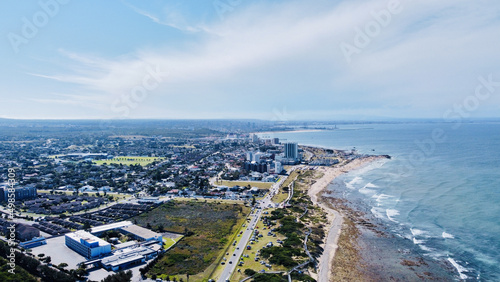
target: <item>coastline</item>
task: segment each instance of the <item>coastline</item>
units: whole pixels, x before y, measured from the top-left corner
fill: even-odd
[[[322,194],[325,192],[329,184],[338,177],[343,174],[369,164],[380,159],[386,159],[386,156],[370,156],[368,157],[356,159],[346,164],[336,167],[324,167],[316,166],[315,169],[324,175],[314,183],[309,189],[308,194],[314,204],[320,206],[327,214],[329,225],[327,229],[326,237],[323,246],[324,251],[318,261],[318,276],[314,278],[318,281],[331,281],[331,272],[333,263],[338,246],[339,240],[344,222],[344,217],[342,213],[333,208]]]
[[[424,256],[413,246],[413,242],[396,236],[388,231],[383,223],[377,221],[368,210],[360,209],[357,203],[343,198],[342,191],[328,190],[328,186],[343,174],[368,166],[379,160],[388,159],[387,155],[363,157],[337,167],[314,167],[317,171],[324,174],[309,187],[308,194],[313,204],[318,206],[326,212],[329,224],[326,228],[322,254],[318,259],[318,272],[310,276],[319,281],[405,281],[428,280],[450,281],[455,280],[454,269],[446,262],[436,261]]]
[[[282,133],[294,133],[313,132],[318,132],[328,130],[326,129],[298,129],[296,130],[289,130],[271,131],[266,131],[252,132],[249,134],[265,134]]]

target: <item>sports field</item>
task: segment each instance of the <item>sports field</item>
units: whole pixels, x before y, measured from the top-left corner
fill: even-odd
[[[102,160],[95,160],[92,162],[99,165],[108,164],[116,164],[131,165],[135,165],[140,164],[141,166],[145,166],[155,161],[160,161],[164,159],[165,158],[153,157],[149,157],[127,156],[119,156],[112,159]]]

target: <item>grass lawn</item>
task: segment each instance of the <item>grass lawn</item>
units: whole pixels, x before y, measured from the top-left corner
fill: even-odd
[[[166,278],[166,276],[179,275],[180,278],[190,273],[190,281],[202,281],[212,273],[235,232],[245,220],[250,209],[242,204],[234,203],[211,202],[202,200],[193,201],[173,201],[166,203],[151,211],[130,219],[139,225],[155,229],[161,226],[166,231],[181,233],[186,235],[162,257],[148,272],[149,276],[156,274],[158,278]]]
[[[256,240],[253,245],[249,243],[251,247],[251,250],[247,250],[245,249],[240,260],[242,259],[244,263],[241,267],[238,266],[232,276],[230,280],[233,281],[239,281],[246,277],[243,272],[246,268],[252,269],[258,272],[263,269],[267,271],[286,271],[287,269],[282,266],[273,265],[271,269],[268,268],[260,264],[260,260],[255,262],[256,252],[263,248],[271,241],[275,246],[280,246],[277,244],[277,240],[283,240],[286,238],[282,235],[274,232],[278,237],[268,236],[267,234],[269,230],[268,229],[264,230],[263,228],[265,227],[261,219],[256,226],[263,236],[262,238],[259,238],[258,243]],[[268,211],[269,215],[273,209],[266,209],[263,211]],[[241,270],[241,273],[236,272],[238,268]],[[250,256],[247,258],[244,256],[246,255]],[[264,214],[263,216],[268,216]]]
[[[300,174],[298,170],[294,170],[296,171],[292,172],[282,184],[280,188],[288,186],[293,180],[295,180],[296,177]]]
[[[279,189],[279,192],[275,195],[273,196],[272,201],[275,203],[280,203],[286,200],[288,196],[288,192],[284,191],[281,189]]]
[[[277,193],[273,196],[272,201],[275,203],[280,203],[286,200],[288,196],[288,192],[283,190],[284,187],[288,187],[292,181],[296,179],[299,174],[297,171],[293,171],[282,184],[279,189]]]
[[[174,239],[175,238],[165,238],[165,240],[163,246],[164,249],[167,250],[170,248],[184,237],[182,236],[179,237]]]
[[[165,158],[153,157],[148,157],[128,156],[118,156],[112,159],[102,160],[94,160],[93,163],[98,165],[111,164],[135,165],[139,164],[142,166],[146,166],[151,163],[155,161],[160,161],[164,159]]]
[[[232,187],[237,185],[241,186],[245,186],[250,185],[251,187],[255,187],[263,189],[270,189],[274,182],[269,182],[249,181],[229,181],[223,180],[221,181],[217,181],[216,180],[215,185]]]

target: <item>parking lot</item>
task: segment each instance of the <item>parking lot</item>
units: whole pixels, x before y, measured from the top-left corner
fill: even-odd
[[[32,254],[37,255],[42,253],[46,256],[51,256],[51,264],[57,265],[64,262],[68,264],[68,267],[65,269],[76,269],[78,264],[82,262],[86,261],[86,258],[80,255],[66,246],[65,243],[65,236],[60,236],[58,237],[54,237],[46,240],[47,244],[32,248]]]

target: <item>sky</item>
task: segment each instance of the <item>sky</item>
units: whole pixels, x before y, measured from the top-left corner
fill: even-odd
[[[0,106],[0,118],[39,119],[225,119],[306,120],[410,118],[436,118],[446,120],[474,117],[500,117],[500,2],[495,0],[419,0],[310,0],[306,1],[288,0],[199,0],[123,0],[119,1],[75,0],[5,0],[0,11]]]

